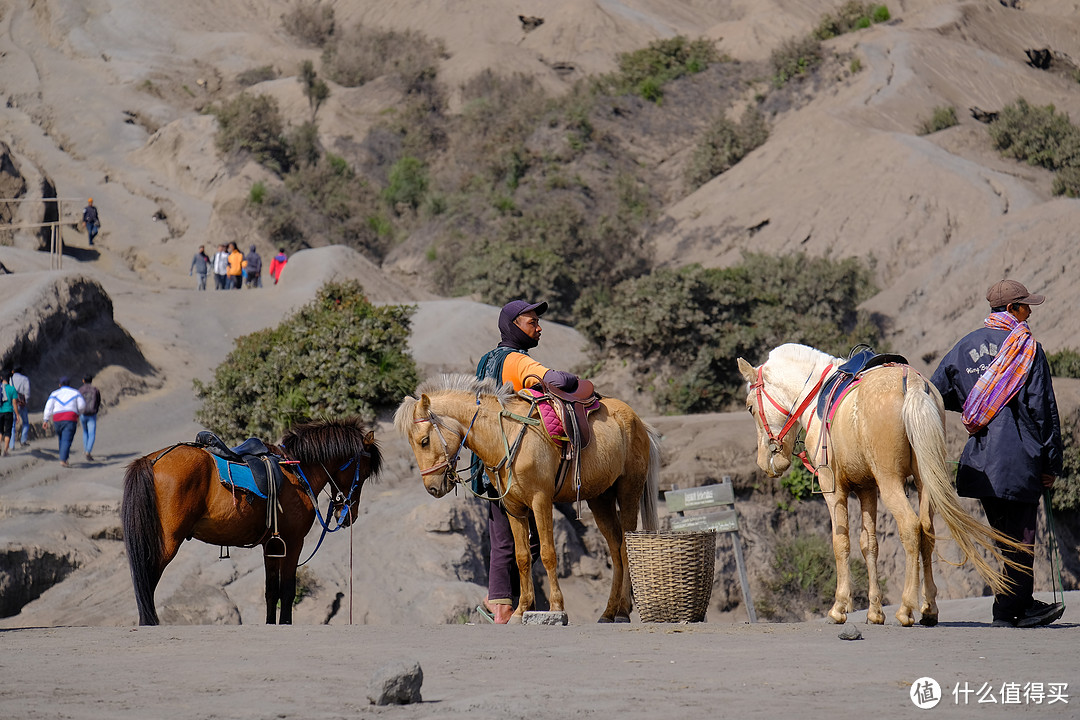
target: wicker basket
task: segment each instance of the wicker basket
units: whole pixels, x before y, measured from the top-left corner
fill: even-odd
[[[716,534],[714,530],[662,533],[634,532],[625,535],[635,604],[642,622],[704,622],[712,590],[714,575]]]

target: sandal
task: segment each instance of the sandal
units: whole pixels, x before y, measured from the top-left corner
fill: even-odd
[[[476,611],[488,622],[493,624],[495,621],[494,616],[482,605],[476,606]]]

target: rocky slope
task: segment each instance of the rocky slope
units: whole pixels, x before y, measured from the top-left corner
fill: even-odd
[[[291,123],[303,122],[309,109],[291,69],[319,54],[284,34],[280,19],[292,2],[253,0],[241,4],[46,0],[0,0],[0,192],[28,199],[58,196],[66,250],[62,275],[50,269],[47,240],[35,228],[16,232],[0,246],[0,263],[15,274],[0,276],[0,355],[29,365],[38,411],[59,367],[97,373],[111,405],[99,428],[99,461],[60,474],[51,439],[0,461],[0,540],[5,607],[3,625],[131,624],[135,617],[116,517],[123,466],[132,458],[194,435],[192,378],[206,378],[237,336],[275,323],[330,277],[358,277],[375,301],[417,303],[412,349],[425,372],[466,368],[493,342],[495,309],[463,299],[449,300],[339,247],[294,255],[279,286],[256,292],[195,294],[186,271],[195,247],[234,240],[273,253],[239,210],[253,182],[269,177],[259,165],[226,165],[213,147],[214,120],[197,109],[238,92],[237,73],[270,63],[286,75],[259,88],[277,97]],[[873,257],[881,292],[865,305],[894,319],[889,342],[923,369],[983,317],[985,287],[1008,274],[1051,298],[1031,320],[1036,334],[1051,352],[1076,343],[1078,302],[1071,224],[1078,201],[1051,197],[1049,172],[1000,158],[968,108],[996,109],[1020,96],[1080,115],[1080,85],[1066,75],[1029,67],[1023,50],[1046,47],[1080,59],[1080,21],[1073,2],[1054,0],[1001,4],[916,0],[890,5],[894,21],[827,42],[837,68],[858,57],[862,71],[837,73],[796,109],[777,111],[770,140],[733,169],[668,208],[650,236],[662,264],[727,265],[747,250]],[[826,1],[570,0],[518,3],[342,0],[334,4],[340,22],[422,31],[446,44],[439,76],[451,89],[483,68],[527,72],[557,92],[585,74],[613,69],[615,55],[677,33],[705,34],[736,59],[760,62],[785,39],[806,34],[836,3]],[[462,498],[433,502],[422,492],[409,454],[385,424],[378,429],[389,459],[383,482],[365,491],[364,514],[349,541],[332,537],[309,566],[311,593],[298,607],[297,622],[449,622],[466,618],[483,593],[481,508]],[[828,527],[821,502],[780,511],[781,494],[753,468],[753,431],[745,414],[653,419],[666,436],[665,484],[703,484],[731,474],[738,488],[752,582],[767,572],[775,538]],[[218,549],[192,543],[166,573],[157,600],[169,622],[247,622],[261,617],[261,563],[255,550],[217,560]],[[584,622],[597,616],[608,577],[595,535],[563,520],[559,540],[571,617]],[[401,95],[392,85],[378,81],[350,90],[335,87],[319,118],[324,135],[360,138]],[[578,333],[551,325],[538,358],[555,366],[584,367],[589,361]],[[721,553],[712,616],[743,617],[729,553]],[[75,224],[88,195],[102,211],[103,228],[98,245],[89,249]],[[945,103],[958,108],[959,125],[925,137],[915,133],[918,120]],[[0,204],[0,217],[22,225],[47,221],[50,203]],[[944,596],[981,593],[972,578],[940,563]],[[884,575],[898,588],[898,548],[884,519]],[[1071,582],[1080,563],[1074,538],[1064,537]],[[526,33],[517,15],[544,17],[544,24]],[[1064,386],[1063,409],[1077,408],[1075,390]],[[671,158],[642,155],[637,161],[664,164]],[[613,375],[609,394],[623,390]]]

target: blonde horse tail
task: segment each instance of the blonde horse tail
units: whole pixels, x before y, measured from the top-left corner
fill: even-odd
[[[996,595],[1007,589],[1008,582],[1000,570],[989,563],[980,550],[986,549],[996,561],[1016,567],[1020,566],[1004,556],[996,543],[1022,550],[1030,550],[990,527],[979,522],[966,512],[960,504],[948,466],[944,431],[939,408],[931,393],[937,393],[925,379],[917,376],[925,385],[919,388],[910,375],[902,410],[906,432],[914,452],[923,491],[929,493],[931,508],[944,520],[961,552],[961,564],[969,559]]]
[[[649,439],[649,460],[645,486],[642,492],[641,509],[642,529],[647,532],[657,532],[659,527],[658,508],[659,479],[661,462],[660,441],[660,433],[648,423],[644,423]]]

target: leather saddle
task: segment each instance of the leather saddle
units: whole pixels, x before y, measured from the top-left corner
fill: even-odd
[[[229,463],[244,465],[250,472],[257,494],[264,498],[271,496],[271,482],[273,482],[273,494],[278,494],[284,481],[284,475],[279,464],[282,458],[261,440],[257,438],[250,438],[236,447],[230,447],[211,431],[203,430],[196,435],[196,444],[215,456]]]
[[[561,410],[567,435],[580,450],[584,450],[591,442],[591,429],[588,420],[589,409],[596,405],[599,398],[591,381],[579,378],[577,387],[574,391],[569,392],[545,383],[541,379],[541,384],[545,393],[552,398],[553,402],[558,402]]]

